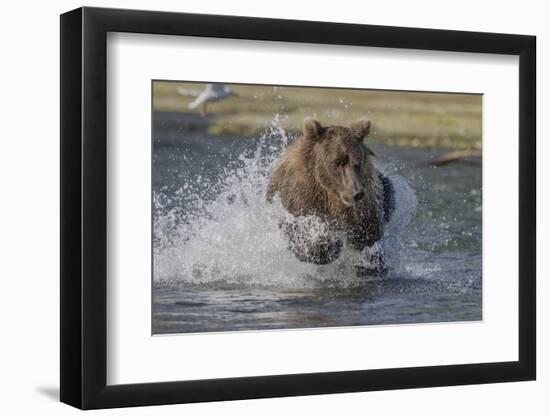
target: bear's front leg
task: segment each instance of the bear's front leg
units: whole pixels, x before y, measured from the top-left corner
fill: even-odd
[[[351,248],[358,251],[362,251],[367,248],[375,246],[382,238],[382,234],[378,223],[370,222],[357,222],[353,227],[346,231],[346,239]]]
[[[363,259],[361,265],[355,265],[357,276],[376,275],[382,275],[386,273],[387,269],[381,244],[383,236],[382,217],[380,212],[375,208],[365,205],[344,213],[344,219],[342,226],[345,232],[348,245],[354,250],[361,252]]]
[[[313,263],[319,265],[324,265],[329,264],[336,260],[340,254],[343,245],[341,240],[327,240],[323,239],[318,241],[297,245],[291,245],[291,249],[296,257],[303,262]]]
[[[388,269],[385,259],[383,248],[380,242],[376,242],[373,246],[365,248],[362,252],[363,260],[363,264],[355,266],[357,277],[371,276],[386,276]]]
[[[321,233],[316,233],[312,235],[311,230],[307,223],[303,223],[298,221],[284,222],[282,226],[288,239],[289,243],[288,249],[293,252],[297,259],[303,262],[313,263],[319,265],[325,265],[331,263],[339,257],[343,244],[342,240],[337,237],[332,231],[328,229]]]

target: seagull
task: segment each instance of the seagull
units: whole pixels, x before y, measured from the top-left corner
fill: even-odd
[[[220,101],[237,94],[232,89],[220,83],[214,83],[210,84],[207,84],[203,91],[195,90],[190,90],[182,88],[177,88],[177,91],[180,95],[197,97],[188,106],[191,110],[201,106],[200,113],[203,117],[207,115],[207,102],[213,102]]]

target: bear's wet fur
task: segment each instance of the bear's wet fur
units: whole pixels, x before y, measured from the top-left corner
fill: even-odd
[[[293,216],[282,225],[289,240],[289,247],[300,261],[318,264],[329,264],[339,257],[345,239],[351,248],[359,251],[372,246],[383,237],[385,223],[389,221],[394,205],[393,187],[390,180],[379,172],[374,165],[374,152],[363,142],[370,130],[371,122],[365,118],[348,127],[338,126],[323,126],[316,120],[308,118],[304,121],[303,133],[283,154],[269,182],[266,196],[269,203],[278,194],[285,209]],[[320,219],[324,227],[312,239],[308,229],[307,215]],[[380,259],[376,267],[377,273],[386,269],[384,260]]]

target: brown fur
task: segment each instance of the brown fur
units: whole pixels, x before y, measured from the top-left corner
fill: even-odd
[[[317,216],[334,230],[344,232],[348,243],[357,250],[361,250],[381,239],[383,231],[383,216],[381,186],[373,160],[374,153],[362,142],[370,131],[370,121],[362,120],[348,127],[336,126],[323,127],[317,120],[305,119],[304,124],[303,135],[285,151],[274,172],[267,188],[267,200],[271,202],[277,193],[280,197],[282,204],[288,212],[297,217],[312,215]],[[329,263],[338,255],[341,245],[328,235],[328,241],[337,253],[327,257],[313,256],[310,260],[316,263]],[[286,229],[292,243],[295,226]],[[296,255],[301,259],[307,261],[308,256]],[[354,196],[359,199],[354,202]]]

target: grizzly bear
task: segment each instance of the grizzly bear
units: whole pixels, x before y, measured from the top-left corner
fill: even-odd
[[[272,202],[275,196],[279,195],[282,205],[291,215],[282,225],[289,241],[289,248],[300,261],[318,264],[328,264],[338,258],[345,240],[352,249],[359,251],[372,247],[383,237],[385,223],[389,221],[394,205],[393,187],[390,180],[379,172],[374,165],[374,152],[362,142],[369,133],[371,122],[365,118],[348,127],[338,126],[322,126],[317,120],[306,118],[303,125],[303,133],[283,154],[270,179],[267,189],[267,201]],[[383,273],[387,269],[382,254],[377,252],[374,266],[365,272]],[[318,225],[315,232],[310,231],[314,224]]]

